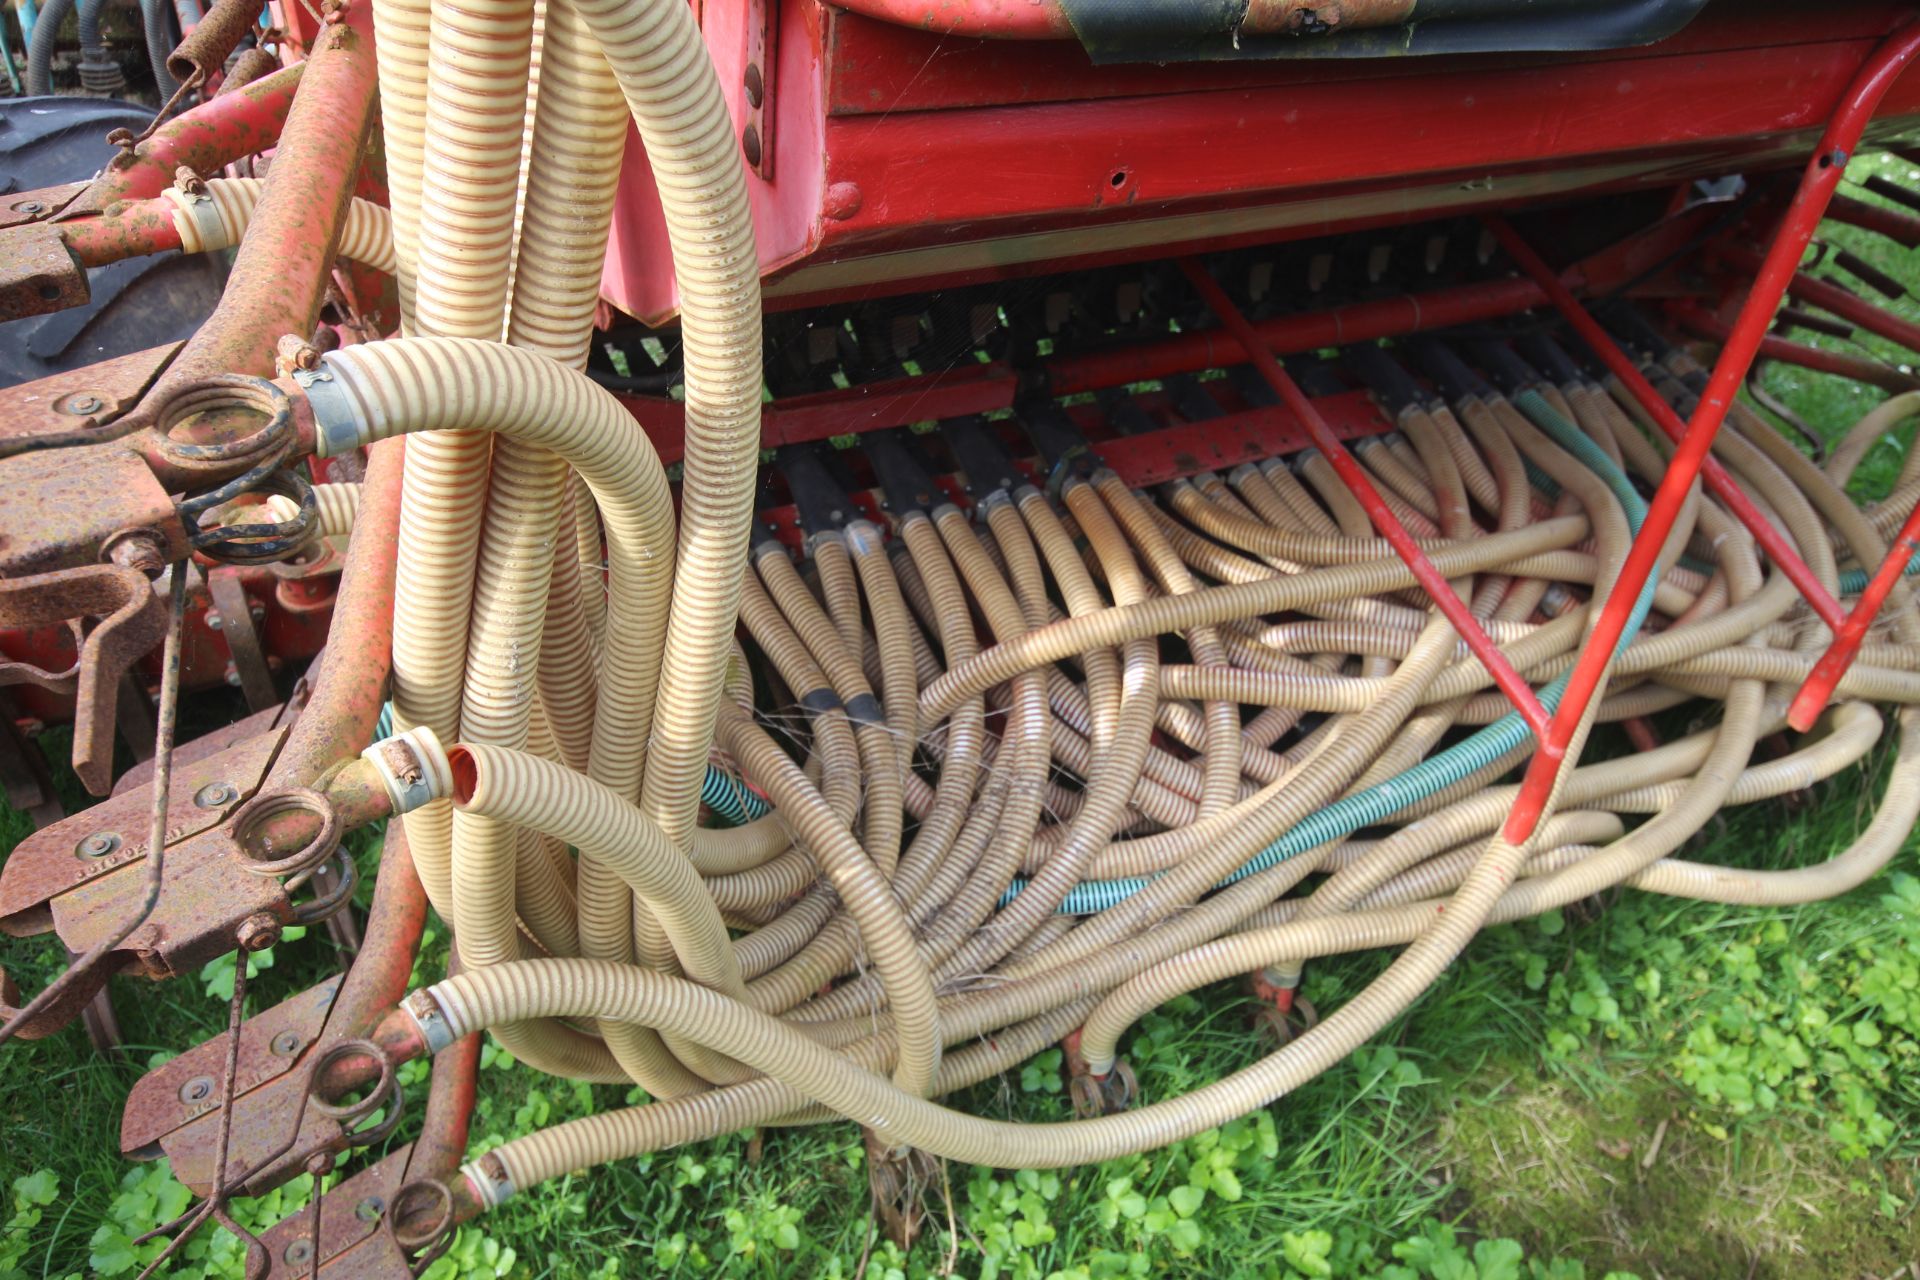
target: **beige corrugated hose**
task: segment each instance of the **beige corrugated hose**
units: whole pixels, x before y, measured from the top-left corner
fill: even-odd
[[[488,1207],[538,1179],[743,1127],[852,1118],[868,1129],[879,1168],[903,1146],[997,1167],[1078,1165],[1160,1146],[1272,1102],[1344,1058],[1417,1001],[1480,931],[1616,886],[1740,904],[1799,903],[1854,888],[1885,866],[1920,817],[1920,613],[1896,591],[1817,732],[1756,761],[1827,638],[1735,519],[1696,485],[1659,555],[1650,624],[1615,655],[1526,848],[1500,837],[1531,742],[1505,726],[1462,747],[1448,737],[1509,710],[1325,456],[1253,460],[1140,492],[1095,464],[1069,457],[1041,487],[971,475],[971,511],[931,497],[884,520],[810,518],[799,550],[753,529],[762,396],[759,264],[737,131],[691,10],[680,0],[544,0],[532,96],[533,0],[450,6],[376,0],[392,214],[355,204],[340,252],[397,274],[406,337],[333,350],[299,380],[303,412],[323,456],[412,434],[400,534],[392,697],[397,725],[425,725],[450,744],[434,798],[404,817],[428,898],[452,924],[465,970],[386,1012],[382,1036],[414,1053],[484,1029],[533,1066],[583,1080],[636,1082],[657,1100],[519,1137],[470,1164],[456,1197]],[[1670,447],[1604,390],[1578,382],[1404,408],[1392,434],[1355,447],[1361,465],[1517,670],[1541,685],[1570,669],[1628,552],[1634,481],[1657,482]],[[685,380],[686,452],[678,506],[647,434],[584,369],[628,118],[637,126],[670,239]],[[1123,1066],[1128,1030],[1142,1014],[1200,986],[1254,974],[1269,1001],[1324,955],[1396,947],[1386,970],[1317,1026],[1238,1072],[1183,1095],[1134,1101]],[[1919,402],[1898,396],[1864,418],[1821,469],[1740,409],[1721,447],[1726,462],[1825,583],[1884,554],[1889,516],[1858,511],[1841,489],[1862,455]],[[1675,856],[1720,809],[1809,787],[1870,757],[1895,719],[1899,743],[1882,801],[1856,841],[1823,864],[1777,872],[1713,866]],[[930,1100],[1064,1041],[1081,1120],[1051,1125],[1000,1124]],[[1597,723],[1649,716],[1703,697],[1719,705],[1698,731],[1596,764],[1578,759]],[[183,244],[206,250],[244,237],[256,187],[217,179],[203,198],[174,193]],[[349,531],[356,490],[319,487],[317,533]],[[207,524],[293,514],[277,497],[213,513]],[[1675,399],[1692,368],[1678,355],[1654,374]]]

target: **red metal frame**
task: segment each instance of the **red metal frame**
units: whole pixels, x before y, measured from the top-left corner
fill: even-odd
[[[329,281],[334,252],[375,115],[377,81],[371,4],[356,3],[334,8],[310,58],[302,66],[301,89],[288,112],[273,164],[217,308],[168,368],[148,402],[157,404],[171,391],[199,377],[220,373],[271,374],[276,341],[289,333],[305,341],[311,334]]]
[[[1551,794],[1572,739],[1613,658],[1627,622],[1719,428],[1851,156],[1875,110],[1894,81],[1920,51],[1920,23],[1911,23],[1887,38],[1859,68],[1805,168],[1796,193],[1690,421],[1650,505],[1648,515],[1572,671],[1567,692],[1527,770],[1520,792],[1501,834],[1516,845],[1531,838]]]
[[[1314,405],[1260,340],[1256,331],[1197,259],[1181,259],[1183,272],[1221,322],[1236,337],[1258,371],[1298,419],[1366,511],[1372,524],[1411,570],[1416,580],[1537,735],[1546,733],[1549,716],[1532,689],[1485,632],[1468,607],[1416,543]]]
[[[1670,439],[1682,444],[1692,430],[1643,376],[1633,360],[1583,307],[1548,265],[1504,219],[1492,215],[1485,220],[1511,258],[1546,292],[1553,304]],[[1837,626],[1843,616],[1841,608],[1783,534],[1765,516],[1718,461],[1704,452],[1698,468],[1711,492],[1740,520],[1767,554],[1830,627]],[[1741,318],[1744,323],[1753,307],[1751,296]],[[1778,298],[1764,310],[1769,323]],[[1739,369],[1743,379],[1751,353]]]
[[[1836,630],[1835,637],[1797,693],[1788,713],[1788,724],[1799,732],[1809,731],[1830,700],[1832,692],[1853,661],[1868,630],[1888,595],[1905,573],[1916,551],[1920,551],[1920,504],[1916,506],[1901,527],[1888,552],[1853,609]]]
[[[1830,202],[1828,213],[1829,217],[1883,236],[1906,248],[1920,247],[1920,217],[1842,195],[1836,194]]]
[[[1787,294],[1796,300],[1829,312],[1852,324],[1916,353],[1920,353],[1920,326],[1892,313],[1829,281],[1796,272],[1788,283]],[[1732,245],[1717,246],[1713,254],[1740,272],[1757,272],[1761,267],[1761,257],[1750,250]]]
[[[1594,192],[1670,187],[1694,176],[1791,165],[1875,41],[1908,11],[1888,1],[1838,6],[1811,35],[1802,9],[1786,0],[1717,0],[1682,34],[1651,48],[1576,55],[1098,67],[1073,43],[974,40],[893,26],[818,4],[780,5],[772,102],[776,181],[747,176],[769,306],[787,307],[1311,235]],[[602,291],[614,306],[653,324],[672,316],[676,305],[657,196],[632,136]],[[702,22],[739,131],[745,127],[744,70],[752,45],[745,5],[707,4]],[[1920,113],[1920,81],[1900,86],[1887,103],[1892,114]]]
[[[298,64],[209,100],[163,125],[128,158],[112,161],[72,208],[102,211],[115,202],[154,197],[174,181],[176,170],[183,165],[203,174],[213,173],[232,161],[271,148],[279,137],[305,70]]]
[[[1895,393],[1920,389],[1920,378],[1868,358],[1848,355],[1794,342],[1769,334],[1761,342],[1758,353],[1760,359],[1776,360],[1873,386]],[[1675,302],[1666,305],[1666,314],[1682,328],[1703,337],[1724,342],[1731,328],[1714,315],[1691,303]]]

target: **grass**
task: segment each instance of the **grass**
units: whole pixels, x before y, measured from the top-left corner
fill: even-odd
[[[821,1275],[1002,1277],[1184,1276],[1423,1280],[1891,1276],[1916,1263],[1916,1156],[1920,1149],[1920,897],[1911,846],[1891,874],[1832,903],[1765,912],[1630,895],[1487,933],[1419,1004],[1361,1053],[1267,1110],[1169,1149],[1093,1168],[1047,1172],[945,1167],[928,1196],[929,1226],[910,1252],[873,1239],[860,1141],[849,1125],[737,1135],[569,1176],[530,1190],[462,1234],[431,1276]],[[118,1110],[128,1088],[151,1064],[220,1030],[225,1011],[217,970],[196,981],[114,984],[129,1048],[116,1059],[95,1055],[77,1030],[0,1052],[0,1276],[131,1275],[150,1253],[129,1240],[183,1203],[166,1168],[118,1158]],[[1797,866],[1835,853],[1863,826],[1887,763],[1824,784],[1811,806],[1780,800],[1730,812],[1694,842],[1690,857],[1755,866]],[[1172,1003],[1137,1026],[1125,1045],[1148,1099],[1168,1097],[1219,1077],[1261,1054],[1238,989],[1221,986]],[[489,1046],[473,1128],[476,1151],[537,1126],[629,1103],[634,1095],[540,1077]],[[1067,1118],[1056,1050],[954,1101],[977,1114],[1032,1121]],[[1827,432],[1845,429],[1881,393],[1775,366],[1770,389]],[[330,944],[319,934],[281,948],[251,986],[256,1011],[317,981],[334,964]],[[1381,970],[1385,957],[1361,954],[1311,965],[1305,993],[1333,1008]],[[0,963],[30,993],[59,963],[43,940],[0,940]],[[176,1275],[240,1275],[238,1242],[218,1231],[196,1240]],[[1867,457],[1860,496],[1884,492],[1911,440],[1905,428]],[[247,1225],[264,1226],[290,1213],[308,1194],[304,1179],[237,1210]],[[1908,255],[1843,229],[1833,235],[1898,277],[1914,277]],[[26,831],[24,818],[0,813],[0,847]],[[445,953],[434,937],[426,968]]]

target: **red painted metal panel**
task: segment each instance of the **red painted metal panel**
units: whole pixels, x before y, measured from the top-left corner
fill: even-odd
[[[1074,41],[971,40],[873,20],[850,12],[834,11],[827,38],[831,56],[827,108],[835,116],[1011,105],[1391,78],[1404,76],[1411,67],[1438,65],[1431,59],[1345,59],[1117,65],[1096,66]],[[1712,7],[1675,36],[1652,47],[1579,53],[1581,62],[1637,60],[1806,42],[1810,37],[1806,8],[1799,0],[1744,0]],[[1822,12],[1815,38],[1823,41],[1876,39],[1907,15],[1898,0],[1833,6]],[[1447,57],[1445,67],[1470,74],[1493,68],[1552,65],[1567,59],[1551,54]]]
[[[1420,59],[1368,63],[1092,68],[1072,44],[1022,46],[863,30],[855,20],[792,0],[780,6],[774,182],[751,177],[761,260],[774,306],[887,294],[952,282],[1328,232],[1568,194],[1665,184],[1701,174],[1795,162],[1898,5],[1841,6],[1809,41],[1803,10],[1772,0],[1760,5],[1721,0],[1681,39],[1645,50],[1567,57]],[[631,147],[604,290],[614,305],[653,322],[670,317],[675,302],[650,176]],[[746,0],[713,0],[704,10],[722,81],[740,111]],[[1890,93],[1878,132],[1897,130],[1920,114],[1920,77],[1908,76]],[[918,40],[921,54],[888,58]]]

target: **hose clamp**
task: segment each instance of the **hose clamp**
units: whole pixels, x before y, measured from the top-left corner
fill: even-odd
[[[411,1017],[418,1029],[430,1053],[437,1054],[453,1043],[458,1038],[450,1020],[428,988],[420,988],[409,994],[401,1004],[401,1008]]]
[[[516,1194],[517,1190],[502,1161],[491,1153],[461,1167],[460,1173],[465,1177],[477,1200],[489,1211],[495,1209]]]
[[[452,768],[437,737],[429,727],[417,726],[398,735],[373,743],[360,754],[375,767],[397,815],[407,813],[452,794]]]
[[[333,374],[325,357],[316,369],[296,369],[292,375],[308,400],[315,428],[315,455],[322,457],[339,456],[371,443],[371,434],[342,382]]]
[[[217,205],[212,196],[204,191],[194,194],[182,194],[175,202],[181,204],[192,219],[203,251],[221,250],[231,247],[224,222],[220,217]]]
[[[202,183],[193,188],[169,187],[162,194],[191,221],[195,243],[187,244],[184,234],[182,248],[188,252],[211,252],[231,247],[224,224],[219,215],[217,204]]]

